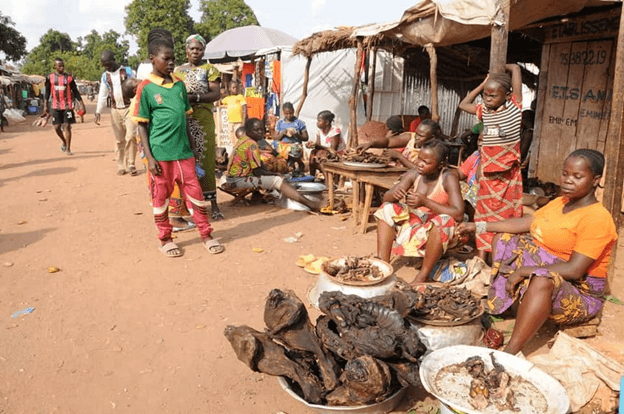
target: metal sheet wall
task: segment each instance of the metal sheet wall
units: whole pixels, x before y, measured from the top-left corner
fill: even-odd
[[[460,134],[465,128],[469,128],[477,122],[477,117],[459,110],[458,106],[462,98],[456,91],[440,85],[438,87],[438,109],[440,117],[440,123],[443,133],[450,134],[452,129],[453,121],[458,110],[460,113],[457,131]],[[418,106],[425,105],[431,108],[431,90],[429,77],[419,72],[406,70],[403,85],[403,115],[417,115]]]

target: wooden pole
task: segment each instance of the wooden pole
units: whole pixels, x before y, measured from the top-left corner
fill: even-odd
[[[309,75],[312,58],[312,56],[309,56],[307,60],[304,75],[304,81],[302,91],[302,96],[295,113],[295,116],[299,117],[300,112],[307,97],[308,91]]]
[[[495,18],[496,23],[492,26],[491,39],[490,65],[489,67],[490,73],[504,73],[506,61],[508,42],[509,16],[510,12],[510,0],[497,0],[498,6],[499,7],[497,15]]]
[[[360,89],[360,71],[362,62],[363,46],[363,42],[361,37],[357,37],[357,53],[354,70],[354,81],[352,93],[349,102],[350,114],[349,135],[348,148],[354,148],[358,145],[357,122],[357,117],[356,113],[359,89]]]
[[[435,122],[439,122],[440,117],[438,107],[438,93],[437,70],[437,54],[435,49],[432,44],[427,44],[425,47],[430,59],[430,76],[431,98],[431,108],[432,118]]]
[[[372,56],[372,60],[371,69],[369,73],[369,84],[367,108],[367,115],[366,117],[367,121],[371,121],[373,110],[373,102],[375,90],[376,67],[377,55],[377,48],[372,48],[370,52],[371,52]]]

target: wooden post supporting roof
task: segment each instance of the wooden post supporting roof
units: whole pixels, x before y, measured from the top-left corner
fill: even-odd
[[[432,44],[427,44],[425,47],[430,59],[430,75],[431,97],[431,107],[432,121],[439,122],[440,118],[439,114],[438,97],[437,66],[437,56],[435,48]]]
[[[495,24],[492,26],[491,39],[490,64],[489,69],[490,73],[504,73],[507,54],[510,7],[510,0],[497,0],[499,9],[495,19]]]
[[[357,53],[354,70],[354,81],[352,93],[349,102],[350,113],[349,136],[348,148],[354,148],[358,145],[357,122],[356,107],[357,109],[358,94],[360,87],[360,71],[362,63],[363,45],[362,37],[358,37],[357,40],[358,47],[357,48]]]
[[[613,96],[607,137],[605,147],[606,169],[605,186],[603,196],[603,203],[611,214],[618,230],[621,223],[622,192],[624,183],[624,131],[622,127],[624,120],[624,15],[621,15],[617,43],[615,67],[613,86]],[[611,255],[611,263],[608,274],[608,279],[610,283],[614,277],[617,243],[615,243]]]
[[[367,104],[367,112],[366,117],[367,121],[370,121],[372,117],[373,107],[373,102],[375,90],[376,67],[377,55],[377,48],[373,47],[370,51],[372,55],[372,60],[371,69],[369,72],[369,84]]]
[[[312,58],[312,56],[309,56],[306,65],[304,75],[304,79],[302,91],[302,96],[300,101],[296,109],[295,116],[299,117],[300,112],[307,97],[308,91],[309,75]]]

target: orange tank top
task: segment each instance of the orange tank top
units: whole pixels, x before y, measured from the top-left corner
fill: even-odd
[[[438,180],[431,194],[427,195],[427,198],[433,201],[443,205],[449,205],[449,197],[442,184],[443,180],[444,173],[444,169],[440,172]],[[421,176],[419,175],[416,179],[414,183],[413,189],[416,191],[420,182]]]

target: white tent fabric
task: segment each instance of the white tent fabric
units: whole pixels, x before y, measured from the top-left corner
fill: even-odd
[[[234,28],[227,30],[217,36],[206,45],[204,57],[208,59],[220,59],[228,57],[232,58],[248,56],[253,54],[260,49],[268,48],[276,46],[287,46],[292,45],[297,42],[297,39],[279,30],[253,25]]]
[[[319,53],[314,56],[311,64],[308,85],[308,94],[299,117],[306,124],[311,141],[315,139],[317,131],[316,122],[318,113],[323,110],[329,110],[335,114],[334,124],[341,129],[344,140],[348,143],[350,113],[348,103],[353,87],[353,73],[356,56],[355,49],[347,49],[334,52]],[[292,102],[296,109],[301,99],[305,68],[307,59],[301,56],[292,56],[292,48],[283,48],[281,58],[282,84],[283,102]],[[357,107],[357,121],[360,126],[366,121],[362,96],[360,92]]]

